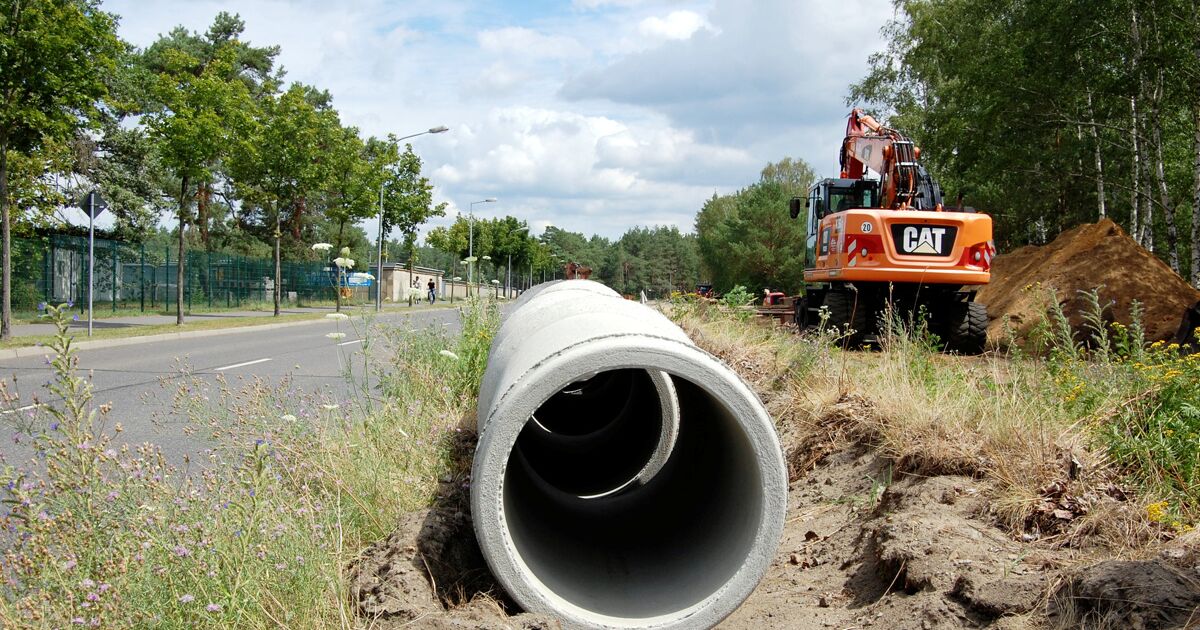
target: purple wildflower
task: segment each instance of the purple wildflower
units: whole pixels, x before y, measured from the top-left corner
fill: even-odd
[[[209,603],[206,607],[206,611],[212,613],[221,612],[222,608],[220,604],[213,603]]]
[[[95,586],[95,582],[90,579],[83,579],[80,584],[82,588],[90,589]]]
[[[99,595],[95,592],[89,592],[86,597],[87,601],[91,602],[95,602],[99,600]]]
[[[76,618],[72,618],[71,623],[75,625],[83,625],[85,624],[85,620],[81,617],[74,617]]]
[[[68,571],[74,568],[77,564],[76,560],[72,559],[63,563],[62,568]]]
[[[195,599],[193,595],[189,594],[184,594],[179,598],[179,602],[184,604],[191,603]]]
[[[189,549],[182,545],[177,545],[173,550],[176,556],[181,557],[186,557],[192,555]]]

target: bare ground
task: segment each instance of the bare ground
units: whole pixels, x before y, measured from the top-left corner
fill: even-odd
[[[1049,506],[1045,517],[1074,527],[1075,535],[1038,536],[1003,528],[990,505],[993,487],[966,467],[932,468],[886,458],[870,447],[870,437],[859,433],[861,415],[872,413],[869,404],[849,397],[833,402],[816,422],[780,427],[790,469],[789,513],[784,535],[773,562],[752,597],[718,627],[731,630],[808,629],[1073,628],[1200,628],[1200,538],[1193,534],[1161,546],[1131,552],[1087,539],[1077,499],[1049,487],[1040,499]],[[456,444],[457,473],[444,478],[436,507],[404,517],[392,536],[366,550],[350,568],[351,594],[363,628],[558,628],[555,619],[521,612],[494,582],[474,542],[464,484],[474,445],[469,435]],[[1116,491],[1092,500],[1091,513],[1104,514],[1097,501],[1120,509],[1124,494]]]

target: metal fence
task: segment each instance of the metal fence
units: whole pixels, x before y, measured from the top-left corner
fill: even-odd
[[[136,308],[142,311],[173,311],[180,288],[177,280],[178,252],[172,246],[155,247],[96,238],[93,299],[97,308]],[[65,235],[52,235],[33,239],[14,238],[12,245],[13,310],[33,310],[41,302],[61,303],[71,301],[80,306],[87,301],[88,243],[87,238]],[[274,289],[274,260],[218,252],[187,251],[184,269],[183,297],[185,312],[199,306],[210,308],[236,308],[248,303],[273,301]],[[298,306],[310,301],[331,301],[335,299],[335,274],[331,265],[315,262],[285,262],[281,264],[281,288],[284,301]]]

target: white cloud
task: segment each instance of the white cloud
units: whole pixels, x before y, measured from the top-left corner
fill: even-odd
[[[816,0],[590,0],[533,6],[516,0],[484,3],[477,0],[243,0],[235,5],[247,25],[246,38],[255,45],[281,45],[279,63],[288,70],[287,78],[329,89],[344,122],[372,135],[405,135],[445,123],[451,132],[412,139],[435,186],[436,200],[451,203],[451,213],[475,200],[495,195],[501,203],[476,206],[477,214],[517,216],[532,223],[615,237],[634,225],[667,224],[690,230],[695,212],[714,191],[727,192],[754,182],[763,164],[787,156],[804,157],[825,173],[835,167],[847,84],[862,77],[867,54],[882,47],[876,31],[892,10],[889,0],[850,0],[834,5]],[[121,35],[143,47],[178,24],[202,32],[228,3],[217,0],[105,0],[104,8],[122,15]]]
[[[644,19],[638,24],[638,33],[653,38],[671,40],[682,40],[690,38],[695,32],[702,28],[712,29],[703,16],[689,10],[676,10],[663,17],[652,16]]]
[[[556,59],[579,57],[587,54],[586,49],[577,41],[571,37],[559,35],[547,35],[528,28],[508,27],[500,29],[484,31],[480,33],[478,38],[481,49],[487,53],[531,59],[549,58]]]

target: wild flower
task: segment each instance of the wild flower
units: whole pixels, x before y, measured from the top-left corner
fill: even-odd
[[[293,423],[297,421],[297,417],[292,414],[283,414],[280,418],[283,422]]]
[[[212,613],[221,612],[223,607],[219,604],[213,603],[209,603],[205,608],[206,611]]]
[[[325,315],[325,319],[338,320],[349,320],[349,315],[342,313],[329,313]]]
[[[311,248],[313,251],[324,252],[331,250],[333,246],[328,243],[320,242],[312,245]]]
[[[452,351],[448,350],[442,350],[438,353],[442,356],[447,357],[453,360],[459,360],[459,356]]]
[[[326,337],[334,340],[338,340],[343,339],[347,336],[346,333],[338,332],[330,332],[325,335]]]
[[[178,600],[181,604],[186,604],[190,603],[194,601],[194,596],[190,594],[185,594],[180,596]]]
[[[340,405],[336,404],[323,404],[321,407],[327,411],[331,411],[339,409]]]

